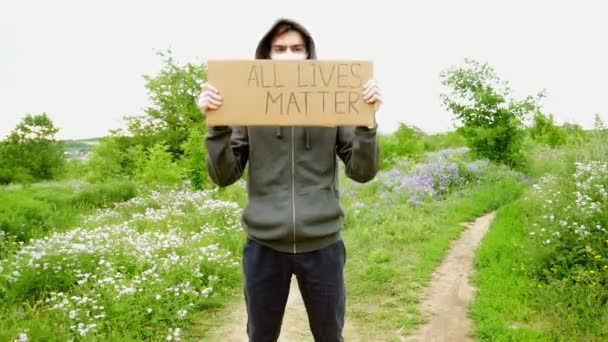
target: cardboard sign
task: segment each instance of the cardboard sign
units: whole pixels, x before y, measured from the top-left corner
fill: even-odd
[[[206,119],[208,125],[247,126],[363,126],[370,127],[374,125],[374,105],[363,102],[362,95],[365,83],[373,77],[373,66],[371,62],[363,61],[316,61],[312,60],[300,61],[254,60],[210,60],[208,64],[208,80],[219,92],[222,97],[222,105],[219,109],[208,112]]]

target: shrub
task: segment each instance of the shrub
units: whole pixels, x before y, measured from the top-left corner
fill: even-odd
[[[556,279],[587,286],[605,288],[608,283],[608,163],[596,161],[575,162],[575,172],[564,178],[551,175],[541,178],[539,183],[534,186],[538,206],[544,215],[535,219],[531,225],[530,236],[544,248],[546,257],[540,264],[537,275],[545,279]],[[603,300],[608,300],[608,291],[602,291]]]
[[[567,133],[560,127],[555,125],[553,115],[545,115],[539,112],[534,115],[534,122],[530,130],[530,135],[535,142],[546,145],[552,148],[560,146],[566,143],[567,139]]]
[[[523,167],[525,163],[521,147],[523,135],[523,121],[528,113],[537,111],[538,106],[534,98],[529,96],[522,100],[511,98],[511,91],[507,83],[501,80],[487,63],[482,64],[470,59],[465,59],[465,67],[452,67],[441,73],[442,84],[451,88],[451,92],[447,94],[440,94],[447,109],[453,112],[463,125],[459,130],[465,138],[474,155],[481,158],[515,167]],[[539,92],[538,100],[544,95]]]
[[[188,139],[183,146],[184,154],[182,158],[183,167],[190,182],[193,188],[199,190],[204,188],[209,183],[206,165],[206,151],[204,141],[204,137],[201,129],[197,127],[193,127],[190,132]]]
[[[382,169],[390,168],[398,159],[406,157],[412,159],[417,159],[424,155],[425,149],[422,140],[423,134],[421,131],[414,127],[401,123],[396,131],[392,135],[380,137]]]
[[[182,181],[182,173],[179,165],[172,160],[172,155],[168,150],[168,146],[163,143],[157,143],[149,149],[147,161],[143,162],[143,167],[136,171],[135,178],[140,184],[151,186],[166,185],[170,186],[179,185]]]
[[[120,178],[123,174],[122,166],[125,156],[121,151],[118,144],[114,138],[110,137],[106,137],[101,139],[98,145],[94,146],[91,156],[86,165],[88,170],[87,176],[85,178],[87,181],[95,183]]]

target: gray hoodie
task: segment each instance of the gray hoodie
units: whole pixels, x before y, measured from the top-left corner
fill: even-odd
[[[241,178],[247,165],[247,187],[248,201],[242,215],[242,225],[249,238],[281,252],[300,253],[320,249],[340,240],[340,232],[343,226],[344,212],[340,204],[338,181],[338,158],[344,163],[346,176],[355,181],[362,183],[372,180],[378,172],[379,162],[379,146],[377,140],[377,127],[237,127],[217,126],[209,127],[205,142],[207,149],[207,167],[211,179],[221,187],[229,186]],[[284,19],[276,22],[258,44],[255,58],[262,59],[267,58],[273,31],[278,25],[287,23],[298,27],[304,35],[310,59],[317,59],[314,42],[306,30],[296,23]]]

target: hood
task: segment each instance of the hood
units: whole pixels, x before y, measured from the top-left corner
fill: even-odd
[[[308,59],[317,59],[315,42],[308,30],[300,24],[292,20],[283,18],[276,21],[265,34],[258,43],[255,54],[255,59],[269,59],[271,43],[272,39],[279,28],[283,26],[288,26],[292,30],[296,30],[302,34],[308,53]]]
[[[315,42],[308,30],[300,24],[290,19],[281,18],[276,21],[264,35],[258,43],[255,54],[255,59],[269,59],[271,44],[276,32],[283,26],[288,26],[290,30],[298,31],[303,37],[308,55],[307,59],[311,60],[315,60],[317,59]],[[310,135],[307,128],[305,128],[305,143],[306,149],[311,149]],[[278,126],[276,132],[277,139],[283,138],[282,127]]]

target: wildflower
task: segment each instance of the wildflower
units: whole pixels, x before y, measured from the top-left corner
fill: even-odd
[[[28,342],[28,335],[25,333],[19,333],[18,338],[13,341],[15,342]]]

